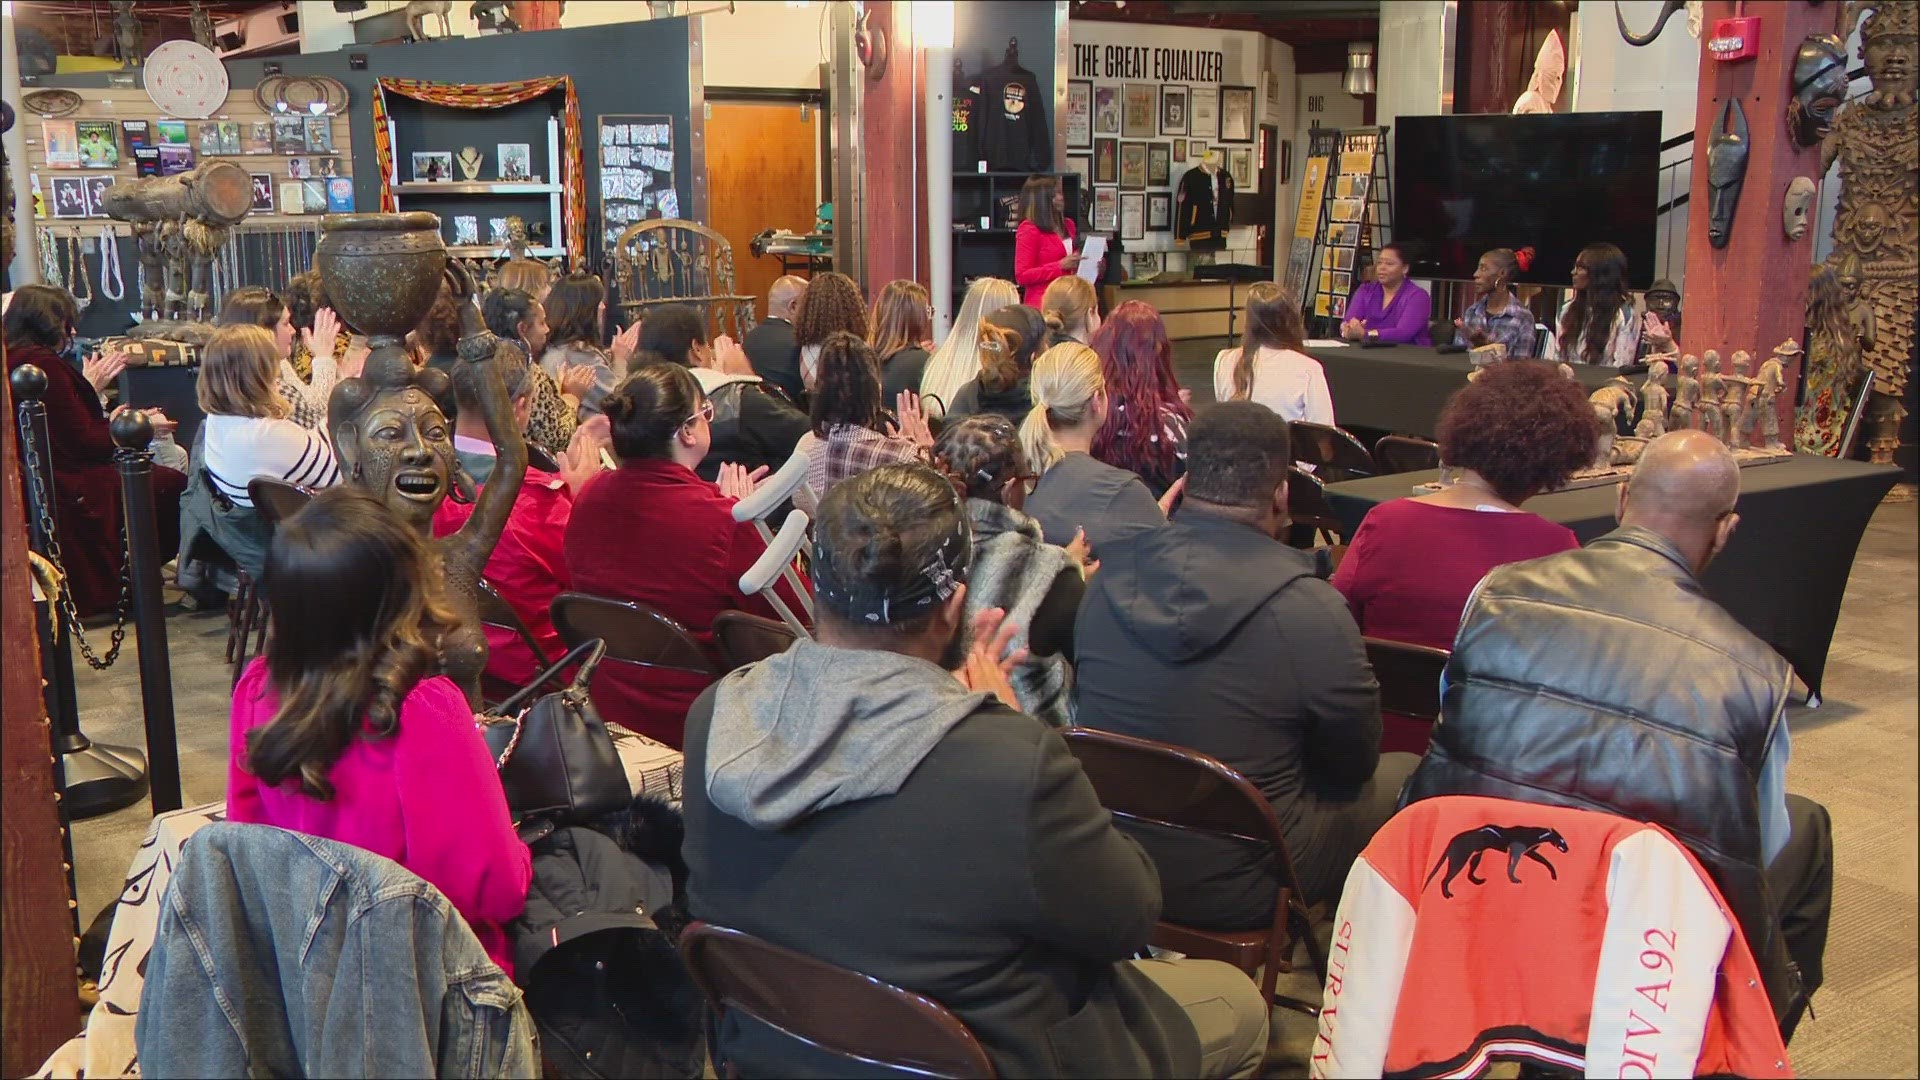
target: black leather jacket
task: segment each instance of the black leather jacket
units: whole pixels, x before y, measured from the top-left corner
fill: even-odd
[[[1777,910],[1765,887],[1757,783],[1788,698],[1791,675],[1788,663],[1707,596],[1674,544],[1651,530],[1625,526],[1577,550],[1495,569],[1468,603],[1446,671],[1442,713],[1428,753],[1402,793],[1402,804],[1442,795],[1480,795],[1600,811],[1661,825],[1687,846],[1709,870],[1739,922],[1766,979],[1776,1016],[1787,1016],[1801,990],[1780,934]]]

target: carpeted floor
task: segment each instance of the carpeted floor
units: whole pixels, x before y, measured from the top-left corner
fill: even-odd
[[[1817,711],[1795,706],[1789,713],[1794,734],[1790,789],[1825,803],[1833,815],[1837,852],[1834,916],[1827,957],[1827,982],[1790,1050],[1802,1076],[1891,1077],[1920,1075],[1920,1025],[1916,1025],[1916,977],[1920,975],[1920,864],[1913,839],[1920,831],[1916,653],[1920,653],[1920,517],[1909,503],[1884,505],[1876,514],[1856,558],[1826,674],[1827,700]],[[224,797],[229,672],[221,659],[226,627],[221,615],[183,614],[168,620],[184,796],[188,805]],[[150,817],[144,803],[74,826],[76,876],[83,923],[114,897]],[[83,728],[95,740],[136,745],[143,744],[137,670],[131,641],[121,662],[104,675],[82,669],[78,679]],[[1277,1014],[1273,1075],[1291,1074],[1303,1065],[1313,1028],[1303,1016]],[[1191,371],[1182,382],[1203,388],[1208,382]],[[1187,359],[1195,368],[1212,357]]]

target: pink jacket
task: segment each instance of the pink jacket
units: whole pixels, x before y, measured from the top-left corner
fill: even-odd
[[[1067,242],[1076,238],[1075,227],[1071,219],[1063,222],[1066,233],[1065,240],[1058,234],[1043,232],[1030,222],[1023,221],[1016,230],[1014,281],[1023,288],[1023,304],[1038,308],[1048,285],[1054,280],[1074,272],[1061,269],[1060,264],[1068,253]]]
[[[276,826],[355,846],[394,860],[439,889],[473,929],[489,955],[511,977],[513,970],[506,924],[523,913],[532,872],[530,851],[515,833],[498,774],[462,692],[448,678],[437,676],[420,681],[402,702],[398,726],[392,738],[355,738],[327,773],[335,795],[323,802],[302,792],[296,779],[267,787],[245,768],[247,733],[271,721],[279,709],[263,657],[252,662],[233,691],[227,804],[229,821]]]

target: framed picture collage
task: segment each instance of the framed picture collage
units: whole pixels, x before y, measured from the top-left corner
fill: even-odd
[[[1173,198],[1180,176],[1214,152],[1219,168],[1229,168],[1236,153],[1249,160],[1255,135],[1254,87],[1136,82],[1101,82],[1079,78],[1068,82],[1068,168],[1081,174],[1082,190],[1092,192],[1092,228],[1102,232],[1117,232],[1123,241],[1143,240],[1149,233],[1170,233],[1173,228]]]

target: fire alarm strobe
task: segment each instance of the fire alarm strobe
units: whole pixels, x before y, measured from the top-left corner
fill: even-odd
[[[1714,60],[1728,62],[1752,59],[1758,55],[1760,18],[1742,16],[1717,20],[1714,25],[1714,32],[1707,44],[1707,49]]]

